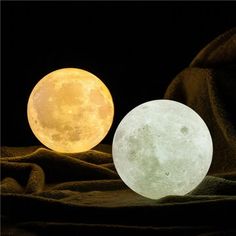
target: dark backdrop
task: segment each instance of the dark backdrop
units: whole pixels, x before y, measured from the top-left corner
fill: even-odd
[[[53,70],[65,67],[77,67],[90,71],[99,77],[111,91],[115,106],[115,116],[112,128],[103,143],[111,143],[116,127],[124,115],[134,107],[146,101],[162,98],[167,86],[176,75],[189,64],[195,55],[209,42],[220,34],[236,25],[236,4],[232,2],[147,2],[14,2],[2,2],[2,19],[1,86],[2,93],[1,110],[1,131],[2,145],[17,146],[38,145],[39,141],[33,135],[28,124],[26,112],[28,98],[33,87],[42,77]]]

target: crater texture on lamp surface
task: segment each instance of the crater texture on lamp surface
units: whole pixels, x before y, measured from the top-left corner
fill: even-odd
[[[210,133],[206,125],[200,116],[193,110],[189,107],[181,103],[170,100],[160,99],[162,100],[155,100],[144,103],[136,107],[127,114],[120,123],[117,128],[113,139],[112,150],[113,158],[116,169],[121,178],[131,189],[139,194],[152,199],[158,199],[170,195],[185,195],[199,185],[206,175],[209,169],[212,160],[213,146]]]
[[[114,113],[114,107],[112,97],[108,89],[103,82],[94,75],[87,71],[75,68],[65,68],[51,72],[40,80],[33,89],[30,95],[27,108],[28,121],[33,132],[40,142],[51,149],[60,152],[71,153],[87,151],[101,142],[108,132],[112,124]]]

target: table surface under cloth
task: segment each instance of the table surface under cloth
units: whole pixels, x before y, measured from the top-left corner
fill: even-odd
[[[120,179],[115,170],[109,146],[99,145],[97,150],[92,150],[83,153],[70,155],[57,153],[42,147],[24,147],[20,148],[2,147],[1,167],[2,171],[1,192],[2,204],[1,202],[2,231],[3,235],[78,235],[84,233],[94,233],[99,232],[106,235],[128,233],[151,235],[191,235],[206,235],[212,233],[226,232],[230,235],[236,232],[235,216],[236,204],[236,172],[223,173],[213,176],[207,176],[201,184],[191,193],[184,196],[170,196],[157,200],[153,200],[142,197],[131,190]]]

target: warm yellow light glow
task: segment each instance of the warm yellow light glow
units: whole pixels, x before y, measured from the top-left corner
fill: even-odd
[[[28,120],[31,128],[34,134],[39,140],[42,143],[49,148],[56,151],[68,153],[72,153],[86,151],[92,148],[101,142],[108,132],[112,124],[114,113],[114,107],[111,94],[103,82],[94,75],[84,70],[73,68],[65,68],[51,72],[40,80],[36,85],[32,91],[29,98],[27,109]]]

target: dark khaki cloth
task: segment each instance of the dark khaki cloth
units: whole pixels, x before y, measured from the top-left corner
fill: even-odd
[[[232,29],[217,38],[203,49],[200,52],[191,63],[190,66],[178,74],[169,86],[164,97],[167,99],[175,100],[183,103],[195,110],[203,119],[206,123],[212,135],[214,148],[213,161],[209,173],[218,173],[232,171],[236,171],[236,29]]]

